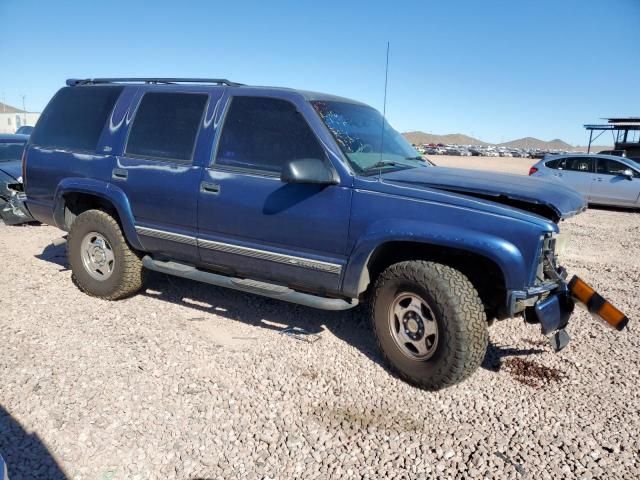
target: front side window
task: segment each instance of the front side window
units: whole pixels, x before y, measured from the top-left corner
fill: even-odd
[[[626,170],[631,170],[628,166],[620,162],[614,160],[606,159],[598,159],[597,164],[597,173],[601,174],[614,175],[623,175]]]
[[[311,101],[314,107],[342,150],[354,170],[359,173],[377,172],[381,169],[390,169],[421,167],[427,166],[419,154],[404,137],[389,125],[378,111],[368,106],[352,103],[336,101]]]
[[[216,155],[215,164],[225,166],[276,173],[281,171],[284,164],[290,160],[312,158],[325,160],[325,153],[308,124],[292,103],[280,99],[261,97],[238,96],[233,98],[226,116]]]
[[[566,165],[565,169],[570,171],[589,172],[593,172],[593,158],[585,157],[567,157],[566,160]]]
[[[106,122],[123,88],[122,86],[77,86],[62,88],[54,97],[45,109],[38,121],[31,138],[31,144],[72,150],[95,151],[100,136]]]
[[[184,163],[191,162],[196,139],[200,124],[208,98],[206,94],[175,93],[165,92],[149,92],[144,95],[137,110],[130,132],[126,150],[127,155]]]

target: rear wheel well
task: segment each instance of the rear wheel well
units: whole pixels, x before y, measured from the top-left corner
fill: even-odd
[[[501,269],[497,264],[488,258],[478,254],[460,249],[416,242],[397,241],[385,243],[376,249],[370,257],[367,266],[370,281],[366,293],[370,291],[378,276],[388,267],[399,262],[413,260],[423,260],[435,262],[447,265],[463,273],[471,282],[476,289],[484,305],[488,319],[505,318],[506,296],[505,280]]]
[[[117,211],[111,202],[99,196],[95,195],[77,192],[71,192],[63,195],[64,205],[64,226],[66,231],[69,231],[77,216],[86,211],[94,209],[104,211],[110,215],[121,225],[120,219]]]

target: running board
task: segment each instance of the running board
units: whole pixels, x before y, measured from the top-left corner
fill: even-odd
[[[199,269],[193,266],[171,261],[158,261],[147,255],[142,258],[143,266],[150,270],[185,278],[218,286],[255,294],[323,310],[332,310],[336,311],[349,309],[358,305],[358,300],[354,298],[351,302],[341,299],[321,297],[296,291],[284,286],[248,279],[235,278],[217,274]]]

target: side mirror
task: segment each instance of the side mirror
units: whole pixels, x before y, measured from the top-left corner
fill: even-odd
[[[631,169],[627,169],[625,170],[624,170],[623,174],[626,178],[630,180],[633,178],[634,174],[633,170]]]
[[[280,178],[282,182],[287,183],[312,184],[331,185],[338,184],[338,179],[331,168],[323,160],[314,158],[297,159],[286,162],[282,169]]]

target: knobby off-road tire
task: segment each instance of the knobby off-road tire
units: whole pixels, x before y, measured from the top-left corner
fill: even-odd
[[[144,281],[144,269],[140,258],[137,254],[128,244],[116,220],[106,212],[98,210],[88,210],[77,217],[73,223],[67,239],[67,254],[71,266],[74,283],[83,291],[89,295],[109,300],[117,300],[133,295],[142,288]]]
[[[457,270],[442,264],[424,261],[406,261],[389,266],[377,279],[372,296],[371,315],[373,327],[382,355],[394,371],[403,379],[424,389],[437,390],[460,382],[472,374],[480,365],[486,353],[488,342],[488,325],[483,305],[476,290],[467,277]]]

